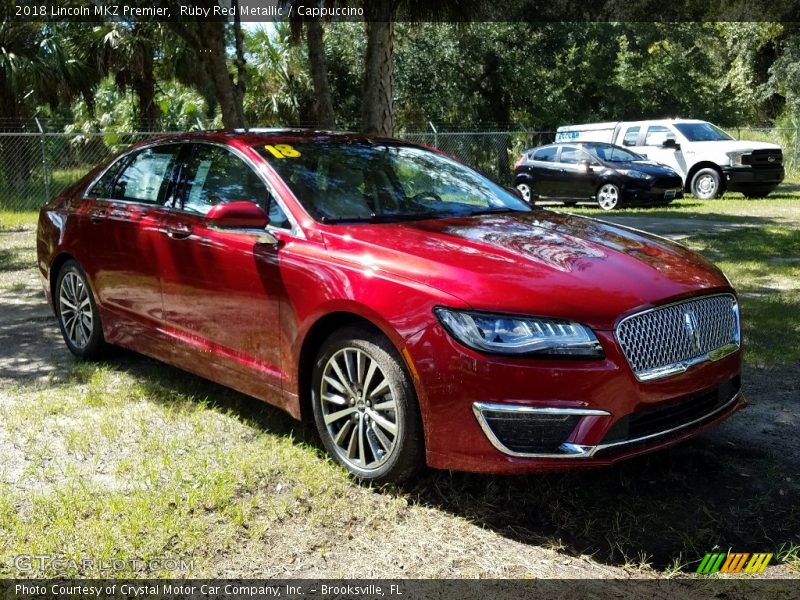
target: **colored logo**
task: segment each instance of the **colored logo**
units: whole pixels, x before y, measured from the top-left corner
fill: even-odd
[[[707,553],[698,567],[696,572],[705,574],[722,573],[742,573],[754,574],[763,573],[773,556],[773,553]]]

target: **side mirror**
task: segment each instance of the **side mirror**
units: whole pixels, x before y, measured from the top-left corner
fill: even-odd
[[[206,221],[215,227],[223,229],[237,228],[246,229],[257,229],[262,230],[266,228],[269,223],[269,218],[267,214],[259,205],[252,201],[240,200],[217,204],[206,215]]]
[[[666,149],[680,150],[680,146],[676,141],[674,138],[666,138],[662,144],[662,147]]]
[[[579,164],[583,170],[587,173],[591,171],[591,164],[589,160],[585,159],[584,159],[580,161],[579,160]]]

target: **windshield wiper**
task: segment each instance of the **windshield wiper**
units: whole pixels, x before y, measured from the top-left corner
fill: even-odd
[[[523,212],[509,207],[496,207],[494,208],[489,208],[481,210],[469,212],[462,215],[455,215],[458,216],[472,216],[492,214],[506,213],[511,212]]]

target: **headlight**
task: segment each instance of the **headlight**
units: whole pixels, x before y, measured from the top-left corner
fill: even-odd
[[[500,354],[522,355],[569,356],[600,358],[604,356],[602,347],[594,333],[588,328],[576,322],[543,318],[530,318],[474,312],[458,311],[437,307],[434,312],[448,333],[464,345],[479,351]]]
[[[731,167],[744,166],[749,164],[749,160],[745,158],[751,154],[751,150],[747,150],[743,151],[733,151],[726,153],[729,159],[729,164]]]
[[[648,174],[641,171],[630,169],[620,169],[618,172],[622,175],[637,179],[641,179],[646,180],[652,179],[652,176]]]

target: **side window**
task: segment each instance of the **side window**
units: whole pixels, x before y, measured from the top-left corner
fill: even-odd
[[[540,149],[536,151],[533,157],[533,160],[547,162],[551,162],[555,161],[557,151],[557,147],[549,146]]]
[[[573,146],[564,146],[561,151],[560,160],[561,163],[576,164],[583,160],[587,160],[588,156],[583,153],[581,149]]]
[[[224,148],[207,144],[197,144],[193,153],[184,168],[184,173],[181,178],[184,185],[183,209],[194,213],[205,214],[216,204],[234,201],[251,201],[257,203],[268,213],[271,225],[278,227],[289,227],[288,219],[281,208],[270,195],[266,186],[253,169],[242,160]]]
[[[176,156],[180,146],[176,144],[148,148],[140,151],[128,159],[123,170],[111,187],[109,197],[114,199],[135,201],[151,203],[163,203],[169,184],[169,178],[175,163]]]
[[[128,162],[128,158],[121,158],[116,161],[95,183],[87,192],[87,196],[98,198],[102,198],[111,199],[113,192],[112,186],[116,178],[123,167]]]
[[[666,139],[676,139],[674,134],[667,126],[652,125],[648,128],[644,143],[645,146],[661,146]]]
[[[640,126],[636,126],[628,128],[623,139],[623,146],[636,146],[638,139],[640,130]]]

